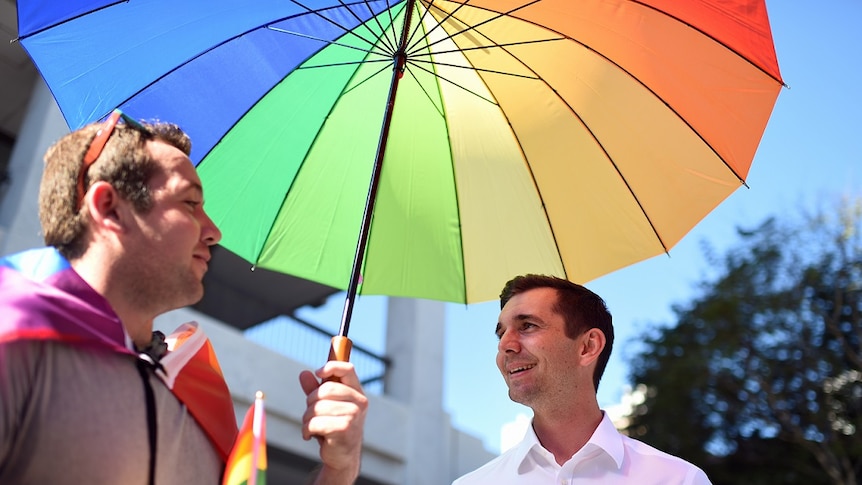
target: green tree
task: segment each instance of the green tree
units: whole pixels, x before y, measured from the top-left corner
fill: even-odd
[[[676,325],[651,328],[642,338],[637,352],[631,360],[631,382],[646,385],[645,401],[635,408],[626,432],[630,435],[700,465],[717,485],[734,483],[761,484],[832,484],[857,485],[862,478],[862,241],[862,201],[843,202],[837,210],[804,216],[800,222],[768,220],[752,231],[739,231],[740,242],[720,259],[713,258],[715,275],[700,283],[698,296],[687,304],[674,306]]]

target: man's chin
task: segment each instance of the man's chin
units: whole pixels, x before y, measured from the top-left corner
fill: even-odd
[[[508,391],[508,395],[511,401],[529,407],[533,400],[534,394],[528,390],[520,389],[513,389],[510,387]]]
[[[195,291],[191,298],[191,302],[186,305],[189,306],[196,304],[201,301],[204,295],[204,288],[202,284],[199,284],[198,288]]]
[[[196,281],[193,285],[189,285],[189,289],[185,292],[183,300],[180,307],[185,307],[194,305],[201,301],[204,295],[204,289],[203,285],[200,281]]]

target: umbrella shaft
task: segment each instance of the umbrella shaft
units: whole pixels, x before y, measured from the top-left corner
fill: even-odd
[[[381,173],[398,86],[406,61],[406,48],[415,0],[408,0],[407,9],[401,34],[399,47],[394,56],[393,72],[382,126],[368,194],[366,199],[366,203],[352,270],[338,335],[343,337],[347,337],[354,304],[358,290],[363,262]]]

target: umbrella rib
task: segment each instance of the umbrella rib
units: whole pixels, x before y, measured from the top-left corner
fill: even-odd
[[[353,36],[370,45],[372,49],[378,45],[365,38],[354,31],[354,29],[349,29],[329,18],[321,14],[319,10],[314,10],[298,1],[299,0],[291,0],[291,2],[306,10],[306,11],[315,15],[337,27],[346,33]]]
[[[299,14],[297,15],[272,20],[267,24],[261,25],[247,30],[208,48],[187,61],[186,63],[179,65],[172,69],[167,71],[150,83],[142,87],[136,92],[131,94],[125,99],[119,102],[116,106],[121,106],[160,80],[166,77],[178,69],[192,60],[198,58],[208,52],[210,52],[220,46],[253,30],[260,28],[266,28],[302,36],[302,34],[295,33],[278,28],[272,27],[272,23],[306,14]],[[387,56],[390,53],[385,53],[373,52],[369,50],[364,50],[357,47],[340,44],[337,45],[354,48],[367,53]],[[300,5],[310,13],[320,16],[326,20],[331,22],[344,31],[345,28],[320,15],[318,12],[311,10],[304,6]],[[54,26],[73,20],[70,18],[65,21],[29,34],[18,39],[29,37]],[[130,0],[123,0],[101,7],[99,10],[127,2]],[[332,43],[324,39],[316,39],[309,37],[311,39],[323,42]],[[368,62],[376,62],[374,61],[365,61]],[[78,16],[86,15],[86,13]],[[372,43],[372,48],[375,46]],[[205,158],[205,153],[202,158]]]
[[[91,10],[86,11],[50,25],[44,27],[38,30],[29,33],[23,36],[17,37],[11,40],[12,43],[20,41],[48,30],[77,19],[91,14],[95,12],[109,8],[121,4],[126,3],[130,0],[119,0]]]
[[[419,48],[419,44],[430,35],[430,33],[439,27],[442,28],[442,24],[454,16],[457,12],[468,4],[470,0],[466,0],[450,12],[447,12],[443,19],[435,24],[431,30],[426,31],[422,38],[416,39],[414,43],[412,34],[410,40],[412,42],[407,49],[409,55],[415,52]],[[423,19],[425,14],[428,14],[433,6],[434,0],[427,1],[426,10],[423,13]],[[437,42],[451,38],[452,37],[447,34],[447,36]],[[430,47],[431,44],[424,46],[424,48]],[[418,32],[418,29],[413,33]]]
[[[342,96],[348,93],[357,88],[366,82],[379,74],[389,67],[385,65],[379,69],[375,72],[369,75],[364,79],[360,81],[353,86],[343,91]]]
[[[455,161],[456,157],[453,149],[453,145],[451,137],[451,128],[446,105],[441,102],[440,109],[443,122],[446,126],[446,131],[447,145],[449,149],[449,157],[451,174],[456,187],[458,186],[458,174],[455,168]],[[464,235],[461,217],[458,217],[458,225],[459,243],[461,247],[459,252],[462,277],[462,286],[463,290],[462,299],[466,304],[468,301],[468,285],[467,266],[465,257],[464,246]],[[437,88],[442,97],[442,92],[439,80],[445,80],[462,89],[467,89],[444,78],[435,74],[435,79],[437,79]],[[454,194],[457,214],[461,214],[461,204],[459,192],[455,189]],[[495,101],[489,101],[491,102],[499,107]],[[425,69],[421,66],[417,65],[418,68]]]
[[[777,77],[762,67],[755,63],[750,59],[702,29],[693,25],[678,17],[661,10],[652,5],[645,4],[642,0],[631,0],[632,2],[652,10],[661,15],[669,17],[682,24],[696,31],[720,45],[763,73],[780,84],[782,86],[786,88],[787,86],[783,80]]]
[[[416,24],[416,27],[411,33],[405,44],[405,52],[407,52],[411,49],[407,46],[411,45],[414,35],[420,30],[420,26],[424,26],[424,20],[426,16],[429,12],[429,8],[426,7],[422,12]],[[440,24],[435,24],[435,28]]]
[[[370,49],[367,49],[317,37],[310,35],[294,31],[292,31],[269,25],[266,28],[273,31],[321,42],[327,44],[356,50],[370,54],[375,54],[387,57],[390,53],[375,51],[376,44],[372,44]]]
[[[652,89],[636,76],[611,59],[584,43],[563,33],[550,29],[545,26],[534,24],[541,28],[551,31],[562,37],[580,45],[606,60],[606,61],[615,66],[651,93],[655,98],[659,100],[682,122],[705,144],[722,163],[737,179],[742,184],[747,186],[745,181],[703,136],[675,109],[669,104]],[[486,35],[475,29],[481,25],[504,16],[508,16],[514,12],[538,2],[539,0],[534,0],[523,5],[510,10],[497,16],[458,32],[451,35],[450,38],[472,29],[478,34],[492,42]],[[503,47],[504,50],[522,63],[526,68],[535,73],[529,66]],[[435,42],[436,43],[444,40],[442,39]],[[527,20],[521,19],[520,20],[527,22]],[[639,5],[643,3],[638,1]],[[488,11],[494,12],[492,9]],[[498,46],[500,44],[493,43]],[[546,85],[550,86],[546,81]]]
[[[383,27],[378,18],[371,7],[369,0],[362,2],[366,7],[371,17],[377,25],[380,30],[381,34],[378,39],[383,41],[390,53],[395,51],[394,41],[384,34],[390,30]],[[387,0],[387,11],[391,8]],[[357,20],[361,20],[358,17],[357,15]]]
[[[557,37],[559,38],[538,39],[534,40],[522,41],[501,44],[495,43],[491,45],[469,47],[422,53],[419,51],[414,51],[413,58],[414,60],[419,57],[428,57],[436,55],[451,53],[463,52],[475,50],[483,50],[495,48],[501,48],[513,46],[527,45],[531,44],[567,40],[563,37]],[[507,53],[512,54],[507,51]]]
[[[410,63],[420,68],[419,64],[429,64],[470,70],[478,72],[485,72],[521,78],[538,80],[541,78],[534,76],[530,76],[523,74],[512,73],[508,72],[482,68],[480,68],[473,66],[466,66],[441,62],[437,61],[427,60],[410,59]]]
[[[741,184],[747,186],[745,181],[704,137],[673,107],[640,79],[622,66],[595,49],[578,40],[557,31],[551,30],[553,32],[580,45],[604,59],[609,63],[613,65],[647,90],[657,99],[661,101],[670,111],[696,135],[737,179]],[[507,49],[495,43],[484,34],[476,30],[477,34],[482,36],[501,48],[534,74],[550,89],[555,93],[558,97],[578,118],[582,125],[586,128],[625,183],[629,191],[639,207],[665,252],[669,252],[667,246],[659,234],[656,227],[636,195],[620,170],[603,146],[586,124],[578,115],[576,110],[547,82],[526,63]],[[509,11],[506,15],[523,7],[523,6]]]
[[[429,73],[437,80],[438,91],[440,89],[439,80],[443,80],[476,96],[493,104],[497,104],[492,100],[489,100],[478,94],[452,81],[441,76],[433,69],[434,64],[431,65],[432,69],[428,69],[421,65],[412,61],[408,54],[406,64],[412,65]],[[439,106],[435,103],[433,98],[422,83],[420,83],[416,75],[411,69],[407,69],[411,76],[421,88],[423,92],[431,103],[437,110],[445,124],[448,125],[448,119],[446,115],[446,108],[444,104]],[[468,302],[466,266],[464,257],[463,244],[463,229],[461,226],[459,217],[459,225],[460,243],[462,247],[460,253],[462,273],[462,286],[463,290],[462,299],[464,302]],[[414,35],[419,31],[420,27],[424,27],[424,19],[430,12],[430,7],[434,2],[431,0],[426,7],[417,23],[417,27],[410,36],[406,44],[409,45],[413,40]],[[453,180],[458,178],[454,168],[454,156],[452,152],[451,138],[446,145],[449,146],[450,154],[451,168]],[[431,30],[426,31],[423,37],[427,37],[432,31],[441,25],[440,21],[433,26]],[[456,204],[459,205],[457,190],[455,196]],[[419,39],[414,46],[420,43],[422,39]],[[447,128],[446,133],[449,138],[449,129]],[[460,215],[460,207],[456,210]],[[455,11],[461,8],[460,5]]]
[[[389,18],[389,25],[394,27],[394,23],[395,19],[392,13],[392,7],[388,0],[386,0],[387,7],[386,12],[388,14]],[[393,46],[397,41],[394,37],[393,40]],[[393,30],[393,36],[395,35],[394,28]]]
[[[410,65],[411,64],[418,68],[430,73],[437,78],[448,82],[482,99],[490,102],[498,107],[510,128],[524,159],[527,160],[520,138],[512,125],[508,115],[506,113],[502,106],[495,100],[489,100],[483,96],[468,89],[438,74],[427,69],[419,64],[415,59],[411,59]],[[536,72],[517,57],[507,50],[504,45],[498,44],[484,34],[477,31],[477,33],[491,42],[496,46],[500,48],[522,64],[529,70],[535,74],[536,78],[531,78],[528,76],[521,75],[520,77],[525,77],[529,79],[535,79],[539,80],[545,84],[559,96],[559,94],[540,76]],[[542,209],[545,214],[545,217],[548,222],[549,227],[553,227],[541,192],[536,181],[532,168],[529,163],[525,163],[537,192],[538,196],[542,202]],[[492,71],[477,68],[471,62],[470,67],[462,66],[453,66],[463,68],[472,69],[476,71],[504,74],[510,74],[502,72]],[[557,249],[557,253],[561,255],[559,244],[557,240],[556,235],[552,229],[551,234],[554,241],[554,245]],[[422,39],[418,39],[416,44],[414,44],[415,50],[418,51],[418,47],[416,47]],[[564,265],[563,270],[564,276],[568,276]],[[512,10],[509,13],[524,7],[523,6]],[[422,47],[427,48],[433,44],[428,44]],[[556,33],[564,38],[559,32],[554,32]],[[465,32],[467,29],[458,33],[459,34]],[[561,39],[547,39],[550,40],[563,40]],[[439,42],[446,39],[442,39],[434,43]],[[467,301],[465,293],[464,301]],[[470,61],[465,56],[465,60]],[[429,62],[430,64],[434,65],[435,63]],[[482,76],[477,73],[482,80]],[[443,64],[437,63],[438,66]],[[492,93],[490,89],[488,93]],[[584,123],[582,119],[580,123]],[[440,26],[440,23],[436,24]],[[571,109],[570,105],[568,109]],[[466,292],[466,284],[465,286],[465,290]],[[451,38],[452,36],[446,37]],[[484,83],[484,78],[482,82]],[[423,38],[427,37],[427,35]],[[577,113],[575,113],[576,117]]]
[[[435,108],[441,116],[441,117],[445,119],[445,114],[443,113],[442,106],[438,106],[435,102],[433,98],[411,69],[404,69],[409,72],[412,78],[414,79],[429,101]],[[416,28],[411,34],[405,43],[405,45],[409,45],[411,43],[413,36],[423,28],[425,16],[429,13],[429,9],[426,7],[416,24]],[[440,79],[444,79],[436,73],[438,72],[423,67],[415,63],[408,56],[405,63],[406,64],[411,64],[420,69]],[[446,80],[456,86],[469,91],[453,82]],[[440,25],[436,23],[432,29],[438,26]],[[478,95],[471,92],[471,94]]]
[[[426,15],[430,14],[430,11],[433,6],[434,0],[430,0],[426,5],[415,30],[411,34],[408,40],[406,50],[408,54],[414,50],[423,39],[428,37],[436,28],[443,26],[441,25],[470,1],[468,0],[456,7],[452,12],[448,12],[446,16],[440,21],[434,24],[432,28],[424,33],[421,38],[414,40],[413,37],[419,30],[419,25],[424,25],[423,21]]]
[[[339,98],[343,96],[348,92],[381,72],[387,68],[385,64],[380,70],[365,79],[352,88],[347,89],[343,88]],[[317,129],[309,146],[313,146],[317,141],[321,134],[323,127],[322,123]],[[281,205],[284,205],[284,202],[287,198],[292,188],[291,185],[284,193]],[[334,102],[330,107],[328,112],[325,118],[329,118],[335,109],[336,105]],[[345,83],[344,86],[348,86],[356,74],[356,70]],[[304,156],[297,171],[301,171],[306,159]],[[362,64],[362,62],[354,62],[352,63],[342,63],[345,64]],[[383,60],[377,61],[366,61],[369,62],[379,62]]]
[[[513,13],[517,11],[543,1],[541,0],[533,0],[531,1],[505,12],[495,12],[497,15],[478,23],[451,34],[447,34],[447,36],[437,40],[422,47],[424,49],[449,39],[453,39],[457,36],[472,31],[478,32],[476,29],[481,26],[504,17],[508,17]],[[436,25],[442,25],[443,21],[448,20],[459,9],[468,4],[469,0],[467,0],[448,15],[440,22]],[[408,55],[412,55],[418,48],[418,44],[424,39],[428,37],[428,32],[424,36],[416,41],[411,48]]]
[[[637,204],[652,230],[657,239],[661,245],[665,253],[669,253],[667,246],[658,232],[655,225],[645,210],[642,204],[625,177],[619,168],[598,138],[573,107],[561,96],[557,90],[525,62],[506,48],[506,45],[496,43],[486,35],[478,31],[475,32],[511,56],[536,76],[535,79],[539,80],[547,86],[568,108],[590,135],[619,175],[623,181],[632,197]],[[526,164],[533,179],[539,198],[543,201],[542,206],[546,216],[549,226],[553,226],[549,215],[547,212],[543,197],[529,163]],[[620,66],[604,56],[602,56],[634,79],[645,88],[649,89],[642,81]],[[554,32],[564,38],[568,38],[582,45],[586,48],[601,55],[593,49],[574,39],[572,39],[559,32]],[[559,246],[556,239],[555,232],[552,230],[551,232],[553,236],[555,245],[559,254],[560,253]],[[518,142],[519,146],[521,146],[520,140],[513,126],[512,132]],[[508,119],[501,105],[500,108],[504,115],[508,124]],[[668,106],[677,116],[681,118],[679,114],[669,106]],[[488,72],[480,69],[474,67],[475,70],[481,72]],[[649,91],[659,99],[661,99],[651,90]],[[706,145],[712,147],[700,136]],[[697,133],[693,128],[689,125],[693,132]],[[723,160],[719,155],[719,159]],[[513,9],[510,12],[518,9]],[[509,122],[510,127],[512,126]]]
[[[368,25],[368,21],[364,21],[355,13],[354,13],[350,5],[346,4],[343,0],[339,0],[339,2],[353,17],[356,20],[367,30],[369,34],[376,38],[375,47],[383,38],[384,40],[382,43],[386,48],[387,55],[392,55],[396,49],[389,42],[390,39],[384,34],[388,31],[382,26],[371,8],[368,0],[362,2],[366,7],[370,15],[370,19],[374,19],[375,22],[380,30],[380,35],[376,34]],[[390,7],[387,0],[387,8],[392,8]]]
[[[407,69],[412,78],[416,81],[416,83],[420,88],[437,111],[441,116],[441,117],[446,118],[440,107],[434,101],[432,97],[428,92],[425,87],[411,70]],[[434,73],[419,66],[415,66],[426,71],[435,76],[442,79],[442,77],[438,76]]]
[[[688,127],[690,131],[698,137],[701,141],[722,163],[728,171],[734,175],[741,184],[747,186],[746,182],[715,148],[710,142],[706,140],[700,132],[683,116],[661,96],[639,78],[619,64],[593,48],[575,39],[570,39],[573,41],[606,60],[610,64],[616,67],[652,94],[652,96],[666,106],[668,110],[672,113],[683,123]],[[662,242],[663,247],[666,245]]]
[[[328,63],[324,64],[306,65],[298,66],[295,70],[311,69],[333,67],[353,65],[358,65],[374,63],[379,63],[384,62],[388,64],[392,62],[390,59],[382,58],[379,59],[351,61]],[[362,51],[367,53],[372,54],[374,53],[368,51]]]
[[[495,101],[487,98],[455,82],[450,80],[445,77],[422,66],[412,61],[408,61],[408,63],[434,76],[439,79],[443,80],[471,94],[492,104],[498,105],[499,104]],[[429,64],[444,65],[448,64],[434,63],[429,63]],[[455,67],[465,67],[463,66],[452,66]],[[495,72],[493,71],[485,71],[488,72]]]

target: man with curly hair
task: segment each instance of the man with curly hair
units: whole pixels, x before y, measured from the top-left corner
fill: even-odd
[[[168,338],[152,329],[157,315],[200,301],[204,291],[202,281],[210,259],[210,248],[222,238],[219,230],[204,210],[204,190],[190,158],[190,140],[178,126],[167,123],[140,123],[115,110],[106,121],[81,128],[65,136],[47,151],[39,198],[40,218],[47,248],[7,257],[0,270],[0,483],[219,484],[237,429],[231,396],[205,335],[194,323],[186,324]],[[318,437],[322,462],[315,483],[347,484],[357,479],[367,401],[351,363],[329,362],[314,375],[307,371],[299,378],[309,402],[302,428],[305,438]]]

